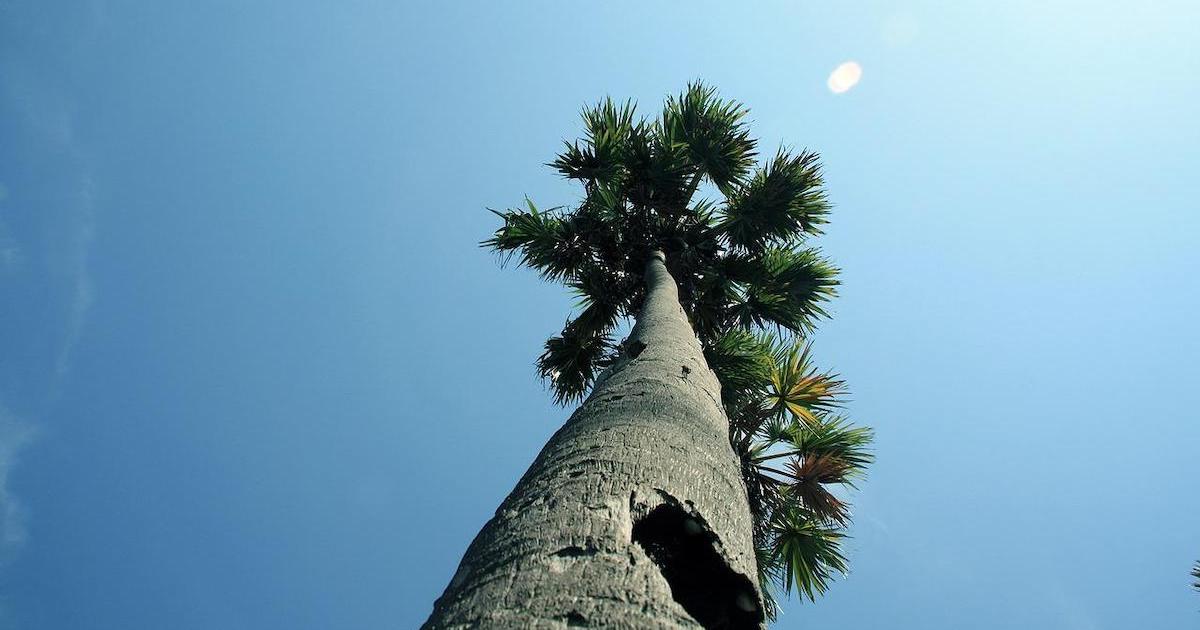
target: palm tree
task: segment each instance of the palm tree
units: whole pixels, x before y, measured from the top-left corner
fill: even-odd
[[[524,207],[498,212],[504,223],[484,245],[569,287],[579,296],[579,310],[547,344],[536,365],[560,404],[587,399],[550,441],[470,546],[425,628],[570,626],[756,628],[775,615],[774,586],[813,598],[847,567],[839,545],[850,517],[849,506],[829,488],[854,482],[870,461],[869,432],[836,415],[845,386],[835,375],[815,370],[805,338],[825,312],[822,305],[835,294],[837,269],[805,241],[819,233],[829,211],[816,154],[781,150],[760,165],[742,104],[721,99],[712,88],[696,82],[668,101],[657,119],[637,119],[633,104],[606,100],[583,111],[586,138],[568,143],[550,166],[583,186],[582,200],[575,206],[541,210],[527,199]],[[613,338],[622,320],[636,322],[624,342]]]

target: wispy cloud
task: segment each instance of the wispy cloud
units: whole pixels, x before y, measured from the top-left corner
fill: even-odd
[[[19,454],[35,436],[35,429],[33,425],[20,419],[0,403],[0,562],[5,561],[12,551],[24,543],[27,536],[24,507],[10,492],[8,485],[8,476]]]
[[[69,245],[67,252],[69,269],[70,297],[67,306],[66,327],[55,364],[55,375],[57,379],[63,378],[67,372],[71,353],[78,342],[83,330],[85,318],[94,301],[95,289],[88,267],[88,257],[94,237],[94,206],[93,195],[94,183],[90,174],[85,173],[81,180],[80,199],[76,219],[70,228]]]
[[[28,343],[25,353],[10,352],[0,356],[0,369],[21,378],[6,380],[0,390],[0,564],[11,558],[30,536],[26,507],[11,487],[13,468],[42,431],[40,420],[52,407],[66,381],[73,352],[81,339],[96,293],[88,263],[95,232],[95,182],[88,153],[77,135],[74,97],[54,80],[34,51],[14,51],[0,45],[0,131],[7,137],[0,151],[18,151],[17,159],[34,166],[9,175],[0,184],[0,298],[15,308],[26,309],[40,328],[7,331],[6,343]],[[30,356],[31,351],[40,354],[44,361],[16,364],[12,356]],[[96,15],[84,31],[94,31]]]

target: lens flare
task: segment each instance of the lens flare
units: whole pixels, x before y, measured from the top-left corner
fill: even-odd
[[[862,67],[856,62],[850,60],[839,65],[830,73],[827,84],[831,92],[838,94],[844,93],[852,88],[860,81],[862,74]]]

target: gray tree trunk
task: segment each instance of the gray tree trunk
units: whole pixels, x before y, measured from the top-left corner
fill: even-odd
[[[549,441],[525,475],[469,547],[455,575],[423,628],[762,628],[763,616],[752,538],[752,523],[738,459],[728,441],[728,424],[720,399],[720,384],[703,357],[701,347],[678,301],[677,287],[658,252],[646,266],[647,299],[620,360],[600,377],[587,400]]]

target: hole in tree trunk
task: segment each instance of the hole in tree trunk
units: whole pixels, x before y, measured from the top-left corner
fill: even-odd
[[[590,625],[585,617],[577,611],[573,611],[561,617],[562,620],[566,622],[567,627],[588,627]]]
[[[715,537],[704,524],[675,505],[665,504],[656,507],[633,525],[632,539],[642,547],[659,568],[669,585],[674,599],[698,622],[708,630],[758,629],[763,617],[757,596],[749,579],[731,569],[714,548]]]
[[[586,548],[572,545],[574,546],[565,547],[549,555],[556,557],[578,557],[594,555],[596,554],[598,550],[589,546]]]

